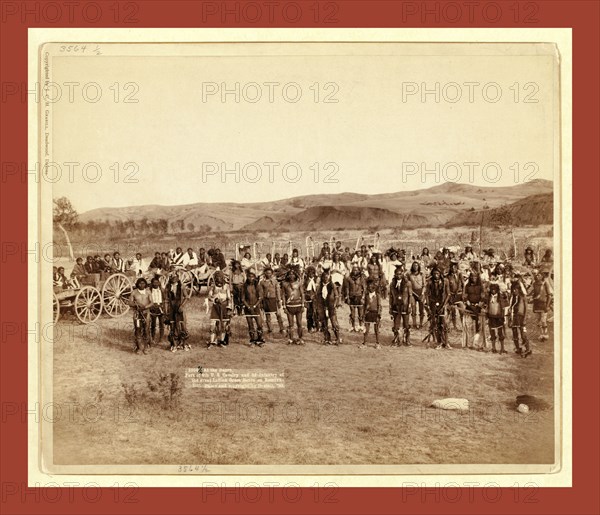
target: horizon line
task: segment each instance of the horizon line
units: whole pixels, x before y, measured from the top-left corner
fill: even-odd
[[[205,201],[181,204],[155,204],[151,203],[110,207],[106,206],[94,208],[78,213],[82,215],[98,210],[111,209],[120,209],[149,207],[172,208],[178,208],[200,204],[204,204],[208,205],[213,204],[247,205],[248,206],[276,202],[289,201],[300,198],[314,197],[320,195],[325,196],[350,195],[357,195],[370,197],[384,195],[391,195],[399,193],[407,193],[424,191],[450,184],[454,184],[464,186],[471,186],[474,188],[511,188],[516,186],[540,182],[554,183],[553,179],[537,178],[519,184],[515,184],[508,186],[486,186],[476,185],[469,182],[465,182],[445,181],[435,185],[426,187],[409,190],[403,190],[370,194],[348,191],[337,193],[318,193],[288,197],[283,197],[276,200],[269,200],[253,202],[209,201]]]

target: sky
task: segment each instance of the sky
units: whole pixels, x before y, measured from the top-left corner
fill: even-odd
[[[201,202],[260,202],[311,194],[350,192],[373,194],[425,188],[448,181],[487,186],[507,186],[533,179],[552,179],[557,171],[556,59],[547,45],[375,44],[295,44],[103,45],[101,55],[53,53],[51,76],[62,96],[51,104],[50,155],[54,197],[67,196],[80,213],[95,208],[154,204],[173,205]]]

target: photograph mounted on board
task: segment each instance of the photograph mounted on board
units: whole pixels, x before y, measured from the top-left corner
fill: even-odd
[[[42,419],[41,442],[44,469],[52,473],[105,474],[405,474],[552,473],[560,468],[561,305],[561,209],[571,209],[561,201],[559,52],[551,43],[55,43],[40,46],[39,168],[39,241],[52,244],[52,259],[39,263],[41,317],[52,337],[40,343],[42,402],[52,402],[55,415]]]

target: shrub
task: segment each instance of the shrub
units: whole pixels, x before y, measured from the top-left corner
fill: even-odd
[[[161,402],[162,409],[172,409],[178,406],[182,392],[182,388],[179,374],[173,373],[164,373],[160,372],[153,378],[147,380],[147,384],[150,392],[157,394]]]
[[[122,387],[124,391],[124,395],[127,402],[130,407],[136,407],[138,403],[139,399],[138,393],[135,387],[135,383],[122,383]]]

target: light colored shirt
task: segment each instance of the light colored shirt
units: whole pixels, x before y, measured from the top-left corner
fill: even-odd
[[[385,278],[389,281],[394,277],[396,267],[402,264],[401,260],[395,259],[397,260],[386,260],[384,263],[383,269]]]
[[[323,258],[320,263],[322,269],[325,270],[330,270],[331,266],[332,266],[333,262],[331,259]]]
[[[160,288],[152,288],[150,289],[152,302],[156,304],[162,304],[163,299],[162,298],[162,292]]]
[[[143,272],[147,270],[147,266],[145,261],[143,258],[138,260],[134,258],[134,259],[131,266],[131,270],[135,271],[135,272],[138,276],[142,275]]]
[[[241,261],[241,265],[243,269],[244,270],[245,270],[252,267],[253,263],[251,259],[245,258],[244,257]]]
[[[120,272],[124,272],[125,270],[125,263],[123,259],[121,258],[115,259],[117,258],[113,258],[111,264],[111,268],[112,268],[116,271]]]
[[[343,282],[344,277],[347,271],[347,269],[344,263],[340,261],[341,262],[332,262],[330,269],[332,281],[337,283],[341,285]]]
[[[413,273],[411,272],[408,277],[411,282],[411,283],[413,290],[419,292],[423,290],[425,282],[424,277],[422,273]]]
[[[217,300],[222,303],[230,303],[231,297],[229,285],[225,284],[221,286],[214,285],[211,290],[209,294],[209,299],[213,302]]]
[[[294,266],[298,266],[301,271],[304,269],[305,265],[304,261],[302,258],[298,257],[292,257],[290,260],[290,264]]]
[[[363,256],[357,255],[352,258],[352,263],[354,264],[356,263],[362,270],[366,270],[368,264],[369,258],[365,256]]]
[[[183,257],[183,265],[186,266],[198,266],[198,261],[197,254],[193,251],[191,257],[188,252],[186,252]]]

